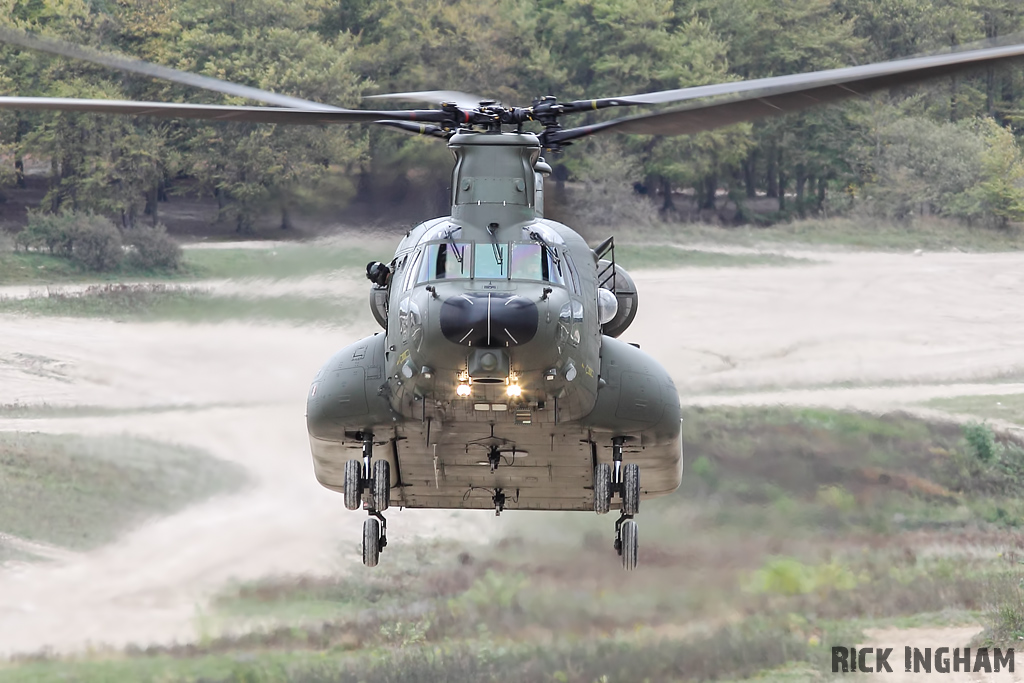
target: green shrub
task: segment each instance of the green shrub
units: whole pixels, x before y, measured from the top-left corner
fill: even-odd
[[[972,454],[980,461],[987,463],[994,461],[999,454],[999,446],[996,441],[993,430],[985,423],[980,423],[971,421],[962,427],[963,435]]]
[[[36,250],[46,249],[52,254],[67,258],[86,269],[100,272],[113,270],[119,266],[123,256],[122,240],[120,230],[107,218],[89,213],[64,212],[56,214],[29,211],[27,227],[15,238],[17,247]]]
[[[15,245],[26,250],[38,250],[47,249],[51,254],[67,257],[71,257],[73,242],[72,233],[76,216],[69,212],[54,214],[29,210],[27,226],[15,237]]]
[[[101,216],[88,214],[77,216],[72,231],[73,245],[71,255],[72,261],[89,270],[101,272],[113,270],[119,266],[123,256],[123,245],[120,231],[110,220]]]
[[[138,228],[130,232],[128,241],[130,246],[128,257],[130,264],[135,267],[146,270],[176,270],[180,265],[182,254],[182,249],[167,233],[164,225],[158,225],[151,228]]]
[[[834,561],[818,565],[808,565],[795,558],[789,557],[779,557],[768,560],[762,568],[754,572],[747,585],[747,590],[751,592],[793,596],[814,593],[825,595],[832,592],[852,589],[860,582],[860,578],[844,566]]]

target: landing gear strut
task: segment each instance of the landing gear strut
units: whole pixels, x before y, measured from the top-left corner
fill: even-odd
[[[621,503],[621,515],[615,525],[615,550],[622,558],[624,568],[628,570],[634,569],[637,561],[638,539],[638,527],[633,517],[638,513],[641,494],[639,466],[635,463],[623,464],[623,453],[626,437],[617,436],[612,439],[612,465],[605,463],[597,463],[594,472],[594,510],[599,514],[605,514],[610,510],[612,496],[618,493]]]
[[[495,508],[495,515],[499,516],[504,509],[506,498],[502,488],[499,488],[494,491],[492,498]]]
[[[386,521],[380,513],[390,507],[390,463],[384,459],[373,463],[373,433],[362,433],[362,462],[353,459],[346,462],[344,473],[344,495],[346,508],[356,510],[361,504],[371,517],[364,522],[363,533],[363,561],[366,566],[376,566],[380,551],[387,545],[386,532]]]

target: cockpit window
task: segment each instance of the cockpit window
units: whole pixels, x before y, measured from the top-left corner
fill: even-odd
[[[420,283],[432,280],[470,278],[470,252],[468,243],[448,241],[444,243],[428,245],[423,252],[424,256],[420,262],[416,282]]]
[[[561,284],[565,282],[560,261],[556,256],[546,245],[535,244],[517,244],[513,245],[511,264],[511,276],[515,279],[539,280]]]
[[[475,268],[474,277],[480,279],[506,279],[506,269],[508,249],[507,244],[491,243],[477,243],[474,250]]]
[[[542,280],[542,246],[537,244],[515,244],[513,247],[511,263],[511,276],[516,279],[537,280]]]

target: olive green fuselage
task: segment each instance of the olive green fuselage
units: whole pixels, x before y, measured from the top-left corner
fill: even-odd
[[[318,372],[307,397],[307,418],[316,476],[325,487],[342,491],[344,462],[360,457],[364,434],[373,433],[374,457],[390,460],[394,503],[406,507],[489,508],[494,489],[504,489],[509,509],[593,509],[593,469],[596,462],[611,461],[612,437],[625,437],[625,461],[639,463],[645,497],[675,491],[682,475],[679,396],[667,372],[639,348],[601,334],[598,305],[598,258],[581,237],[565,225],[542,218],[540,176],[534,169],[541,151],[535,135],[467,133],[454,136],[449,144],[455,156],[452,215],[425,222],[407,234],[396,250],[387,287],[378,293],[385,330],[341,350]],[[487,457],[500,452],[500,465],[492,473]]]

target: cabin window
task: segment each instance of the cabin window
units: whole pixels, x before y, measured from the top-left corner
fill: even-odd
[[[474,256],[475,268],[474,277],[478,279],[506,279],[506,273],[508,248],[507,244],[489,243],[476,243],[474,250]]]
[[[469,278],[471,273],[469,260],[470,254],[467,243],[449,242],[428,245],[423,252],[423,257],[418,265],[418,272],[415,282],[420,283],[433,280]]]
[[[563,253],[563,258],[565,263],[566,279],[571,285],[571,289],[573,293],[578,295],[582,292],[580,284],[578,272],[572,259],[567,251]]]
[[[547,246],[533,243],[529,244],[515,244],[513,247],[510,272],[513,279],[540,280],[560,284],[565,284],[561,265]]]

